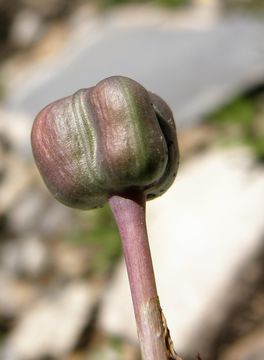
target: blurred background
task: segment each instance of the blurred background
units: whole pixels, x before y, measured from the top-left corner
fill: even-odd
[[[100,1],[34,0],[0,0],[0,360],[140,360],[131,302],[119,238],[108,207],[88,212],[82,212],[66,208],[55,201],[44,187],[33,162],[30,145],[30,132],[33,119],[41,108],[51,101],[70,94],[79,88],[91,86],[105,77],[113,75],[129,76],[163,97],[173,109],[178,130],[181,155],[180,169],[175,183],[163,197],[148,203],[148,229],[161,302],[177,351],[187,360],[192,360],[199,351],[204,360],[264,360],[264,82],[264,4],[262,0],[162,0],[145,1],[105,0]]]

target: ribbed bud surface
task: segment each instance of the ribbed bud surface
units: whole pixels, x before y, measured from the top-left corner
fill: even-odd
[[[36,118],[32,130],[32,145],[34,157],[41,174],[47,186],[57,199],[68,206],[86,209],[94,208],[103,205],[110,196],[136,190],[145,192],[147,199],[155,197],[166,191],[173,181],[178,167],[178,150],[175,127],[171,111],[166,103],[156,95],[147,92],[140,84],[128,78],[119,76],[113,76],[100,82],[94,87],[87,89],[81,89],[71,96],[55,101],[43,109]]]

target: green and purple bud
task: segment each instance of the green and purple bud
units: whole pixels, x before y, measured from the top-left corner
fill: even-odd
[[[134,80],[120,76],[113,76],[100,82],[94,87],[79,90],[73,95],[54,102],[44,108],[36,117],[32,130],[31,138],[34,157],[40,172],[46,184],[54,196],[65,205],[78,208],[89,209],[101,206],[112,196],[136,190],[144,192],[148,200],[164,193],[172,183],[176,175],[179,159],[176,131],[172,113],[167,104],[158,96],[149,92]]]

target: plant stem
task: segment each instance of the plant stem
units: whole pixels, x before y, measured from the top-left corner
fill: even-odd
[[[142,358],[144,360],[170,360],[172,359],[181,360],[175,352],[172,344],[167,326],[159,302],[148,239],[145,216],[145,196],[141,193],[134,193],[121,196],[113,196],[109,199],[109,203],[115,218],[119,231],[123,247],[123,250],[127,268],[134,309]]]

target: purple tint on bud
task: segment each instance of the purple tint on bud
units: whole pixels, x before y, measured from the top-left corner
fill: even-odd
[[[127,192],[136,189],[143,192],[148,200],[164,193],[172,183],[177,172],[179,155],[174,121],[171,111],[166,103],[158,96],[148,92],[137,82],[128,78],[120,76],[114,76],[101,81],[94,87],[80,90],[71,96],[55,101],[43,109],[36,118],[32,130],[32,145],[34,157],[41,174],[47,186],[55,197],[63,203],[69,206],[86,209],[102,206],[110,196]]]

